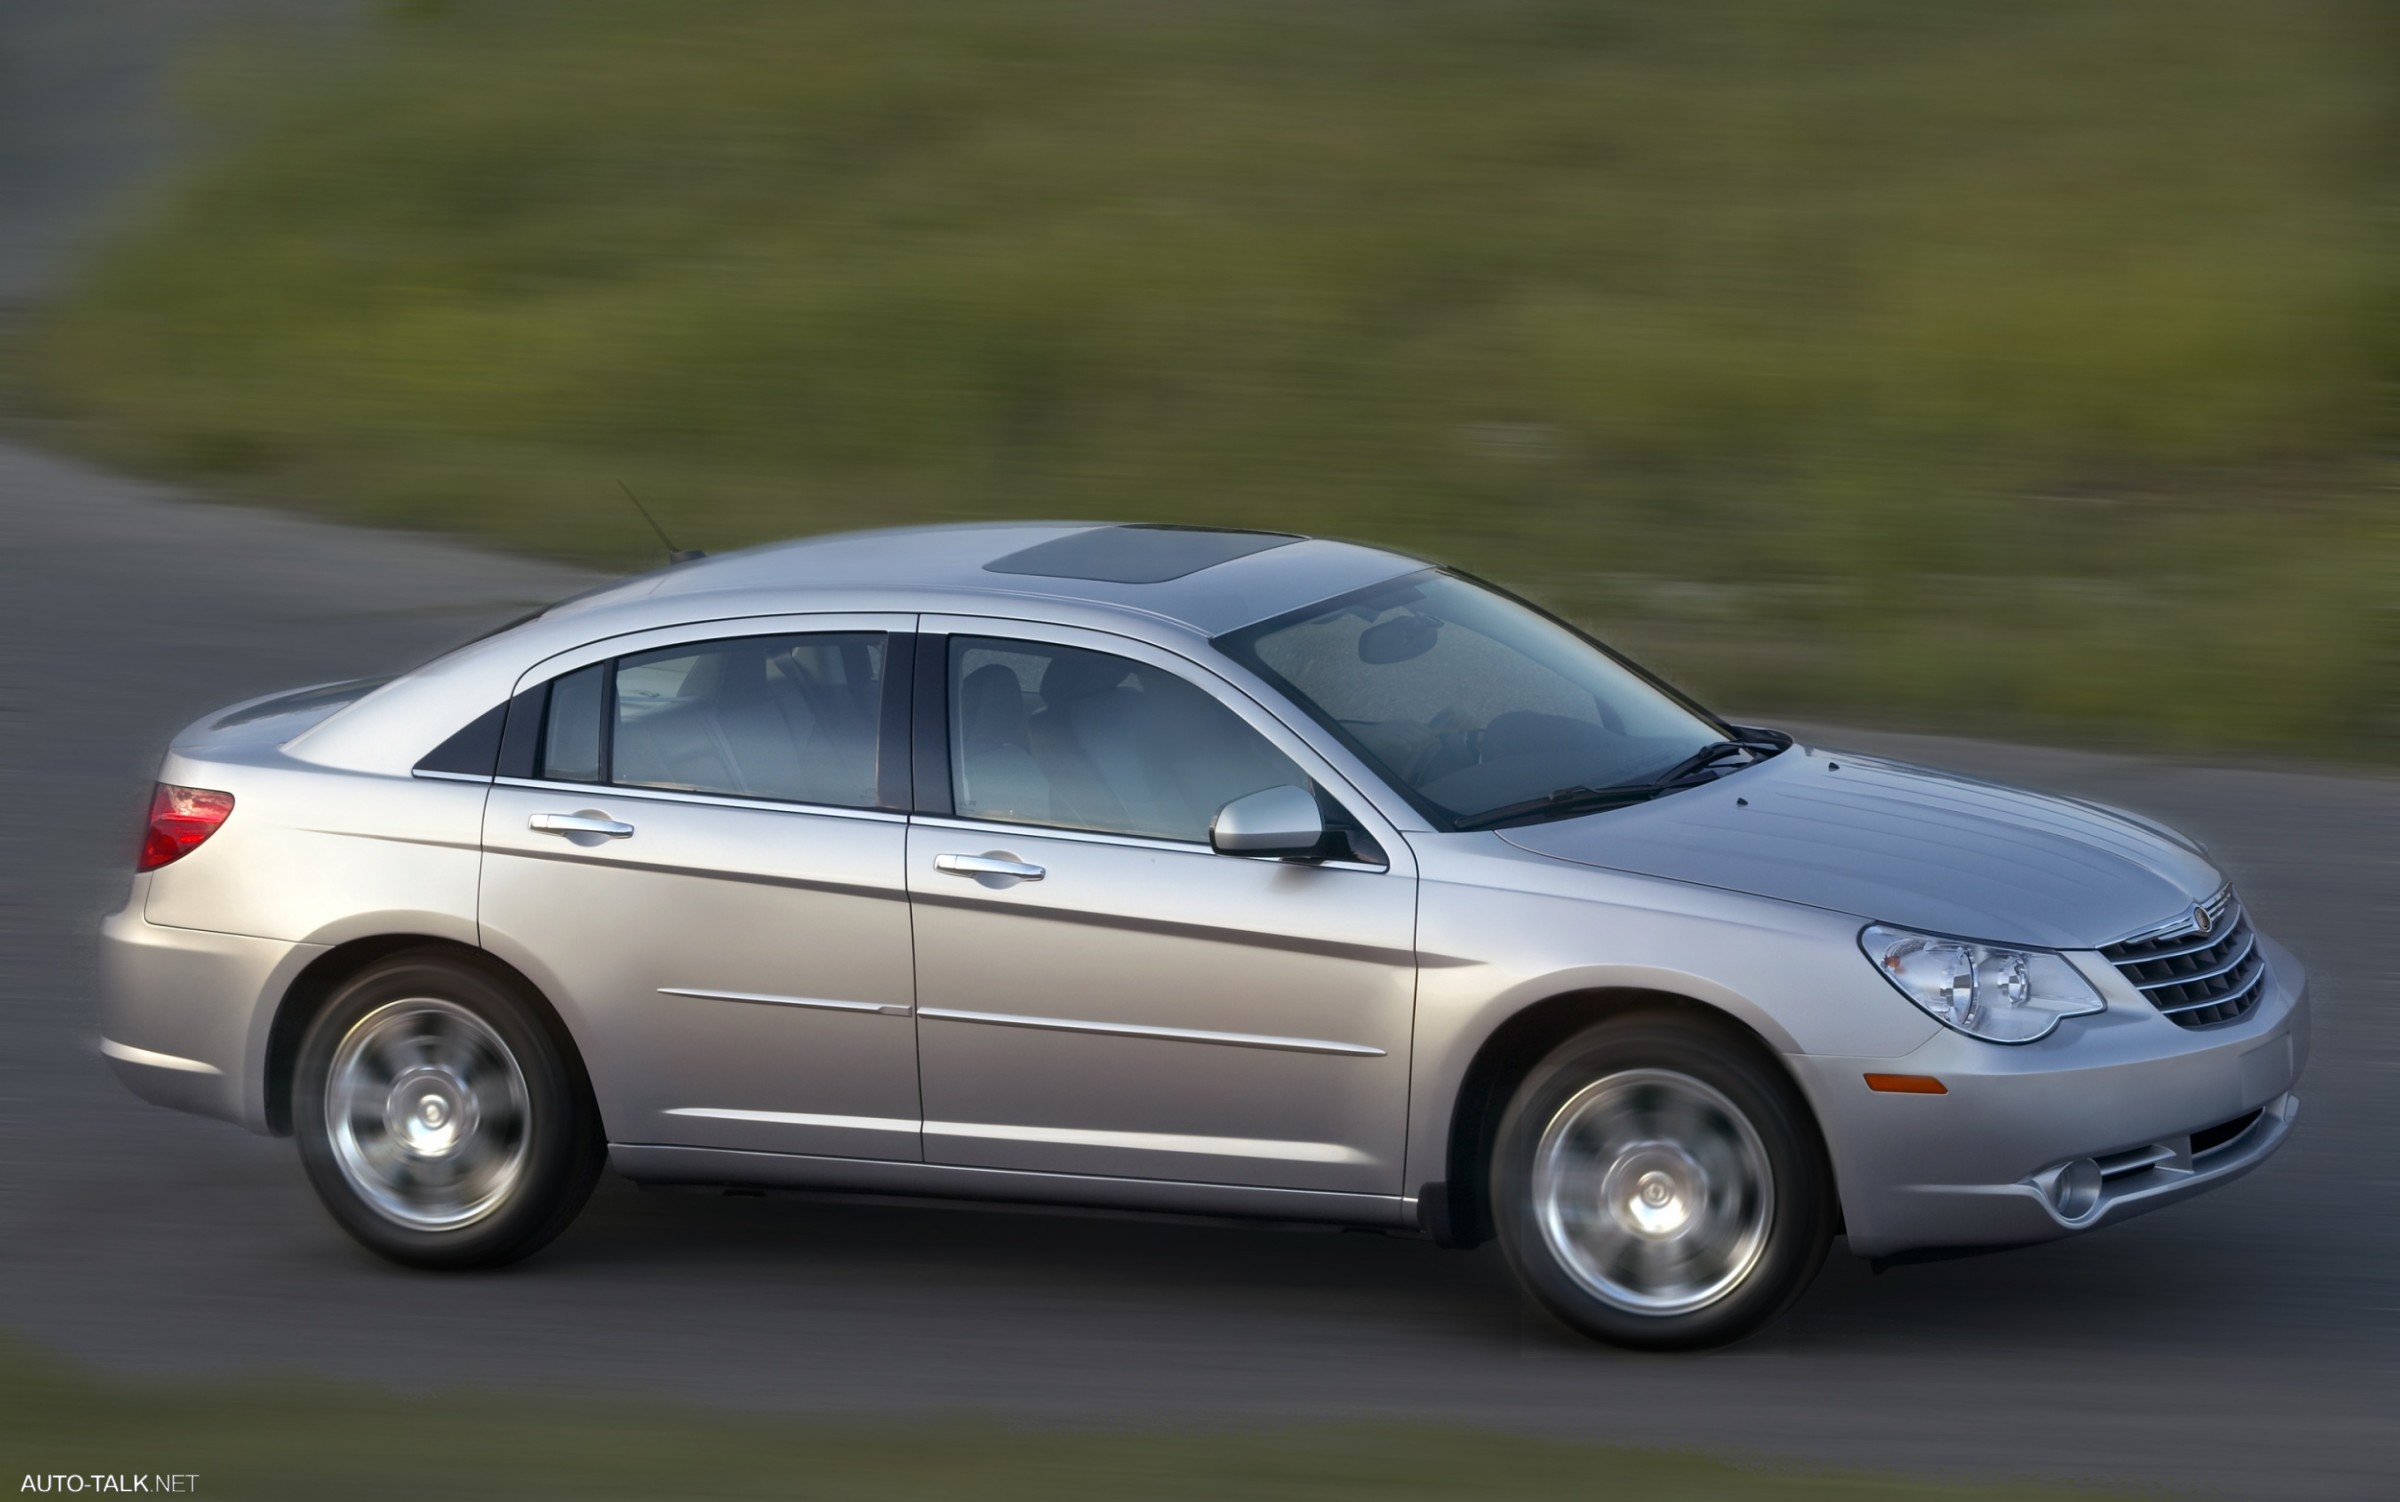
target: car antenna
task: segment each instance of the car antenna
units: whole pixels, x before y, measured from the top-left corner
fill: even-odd
[[[658,537],[667,554],[670,566],[701,559],[707,556],[704,551],[696,549],[686,550],[677,549],[663,529],[626,483],[621,480],[617,482],[637,511]]]

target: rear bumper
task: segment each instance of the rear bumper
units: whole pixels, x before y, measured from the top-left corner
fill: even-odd
[[[2231,1182],[2266,1160],[2287,1138],[2299,1110],[2295,1085],[2308,1057],[2309,1027],[2305,976],[2294,957],[2261,936],[2270,969],[2267,992],[2252,1015],[2230,1025],[2186,1031],[2162,1016],[2095,956],[2077,959],[2109,1004],[2107,1013],[2067,1023],[2042,1043],[2015,1048],[1988,1044],[1946,1030],[1903,1059],[1790,1058],[1827,1136],[1852,1251],[1875,1258],[1928,1250],[1997,1247],[2055,1239],[2121,1221]],[[1947,1087],[1943,1095],[1883,1094],[1865,1088],[1868,1071],[1931,1075]],[[2070,1168],[2088,1159],[2101,1170],[2094,1190],[2089,1169]],[[2090,1193],[2068,1192],[2078,1174]]]
[[[120,1080],[137,1096],[160,1105],[235,1122],[253,1131],[268,1131],[263,1067],[274,1004],[300,969],[327,947],[155,925],[130,909],[103,920],[100,944],[101,1050]]]

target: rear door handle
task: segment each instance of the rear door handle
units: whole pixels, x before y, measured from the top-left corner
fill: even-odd
[[[935,869],[944,873],[970,877],[997,876],[1026,881],[1041,881],[1046,873],[1044,867],[996,855],[942,854],[935,858]]]
[[[614,838],[627,838],[635,833],[634,825],[613,820],[594,812],[579,812],[570,814],[538,813],[530,816],[529,827],[534,831],[564,835],[593,834]]]

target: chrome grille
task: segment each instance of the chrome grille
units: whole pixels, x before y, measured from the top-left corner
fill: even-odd
[[[2255,1007],[2263,991],[2265,960],[2257,950],[2255,933],[2229,887],[2202,905],[2210,920],[2205,935],[2189,920],[2107,947],[2101,953],[2164,1014],[2181,1027],[2196,1028],[2239,1019]]]

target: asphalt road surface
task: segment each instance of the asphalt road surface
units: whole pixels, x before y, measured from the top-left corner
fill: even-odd
[[[1952,1474],[2034,1473],[2255,1497],[2388,1497],[2400,1491],[2400,1013],[2400,781],[2200,766],[1891,736],[1813,737],[2111,800],[2164,817],[2209,839],[2261,921],[2313,966],[2318,1047],[2292,1143],[2254,1177],[2196,1202],[2071,1243],[1875,1276],[1840,1252],[1789,1320],[1738,1350],[1686,1358],[1632,1357],[1568,1338],[1520,1301],[1492,1249],[1463,1254],[1380,1236],[851,1202],[638,1192],[611,1180],[562,1242],[524,1267],[466,1278],[404,1273],[357,1252],[315,1206],[288,1144],[140,1105],[116,1085],[95,1053],[93,925],[121,899],[157,753],[175,729],[215,705],[264,690],[400,667],[586,581],[566,570],[449,545],[201,504],[0,444],[0,1325],[122,1372],[314,1372],[410,1390],[519,1384],[592,1387],[813,1414],[968,1411],[1067,1423],[1219,1424],[1316,1418],[1456,1421],[1599,1439]],[[0,0],[0,303],[44,294],[144,174],[186,147],[160,98],[199,9],[167,0]],[[229,0],[209,15],[343,15],[348,5]]]
[[[2263,922],[2312,964],[2321,1023],[2301,1121],[2287,1150],[2254,1177],[2188,1205],[2074,1242],[1878,1275],[1839,1252],[1792,1318],[1733,1352],[1668,1359],[1617,1354],[1562,1335],[1518,1299],[1496,1255],[1369,1235],[854,1202],[642,1192],[611,1180],[560,1244],[517,1270],[461,1278],[405,1273],[355,1251],[308,1196],[289,1144],[141,1105],[117,1087],[94,1052],[92,925],[121,899],[146,788],[165,738],[204,710],[257,691],[403,666],[584,580],[570,571],[446,544],[192,502],[11,447],[0,451],[0,829],[0,1322],[111,1369],[184,1372],[297,1369],[404,1387],[565,1383],[810,1412],[977,1411],[1075,1422],[1437,1418],[1605,1439],[1970,1474],[2004,1472],[2152,1481],[2246,1496],[2387,1496],[2400,1481],[2400,1431],[2391,1422],[2400,1327],[2399,1017],[2400,783],[1879,736],[1821,737],[2123,802],[2209,839]]]

